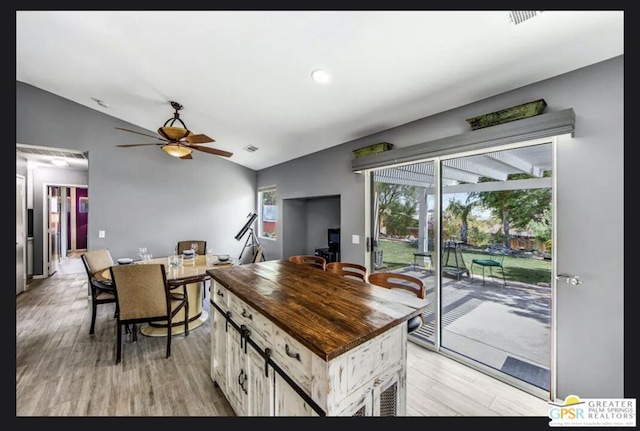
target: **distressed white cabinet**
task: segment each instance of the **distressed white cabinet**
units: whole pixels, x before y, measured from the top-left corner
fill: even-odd
[[[428,305],[427,301],[396,293],[384,288],[308,268],[285,260],[254,263],[207,271],[211,279],[211,377],[219,386],[237,415],[264,416],[402,416],[406,414],[407,320],[422,313]]]
[[[406,367],[406,322],[329,361],[323,360],[282,329],[274,326],[269,320],[213,280],[212,286],[213,294],[211,345],[212,359],[211,377],[221,388],[237,415],[262,416],[319,416],[318,412],[308,403],[309,398],[327,415],[372,416],[396,416],[405,414],[404,402]],[[265,351],[269,352],[268,356],[279,371],[267,363]],[[226,310],[230,313],[227,321]],[[242,333],[247,334],[243,340]]]

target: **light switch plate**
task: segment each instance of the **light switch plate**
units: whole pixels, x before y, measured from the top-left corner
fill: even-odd
[[[358,244],[360,243],[360,239],[359,235],[352,235],[352,243],[354,244]]]
[[[100,230],[98,233],[98,237],[101,238],[105,238],[105,232],[104,230]]]

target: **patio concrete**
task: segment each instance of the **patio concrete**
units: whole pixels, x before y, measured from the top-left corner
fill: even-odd
[[[443,310],[442,323],[441,346],[547,390],[549,389],[548,372],[550,360],[550,288],[509,281],[505,287],[500,279],[485,278],[484,286],[481,279],[464,276],[459,280],[448,278],[443,278],[442,305]],[[428,271],[410,266],[397,271],[424,279],[427,287],[427,298],[435,305],[434,277]],[[435,317],[434,308],[430,306],[425,313],[425,325],[410,336],[433,343]]]

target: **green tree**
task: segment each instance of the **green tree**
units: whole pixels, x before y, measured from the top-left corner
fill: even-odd
[[[503,236],[503,242],[506,247],[510,247],[510,228],[512,227],[523,230],[527,229],[531,221],[536,221],[540,222],[544,220],[545,210],[550,208],[551,202],[551,189],[547,188],[539,189],[519,189],[499,191],[481,192],[473,192],[468,195],[472,199],[476,199],[491,211],[492,215],[501,220]],[[534,177],[526,174],[510,174],[507,179],[512,180],[529,179]],[[493,179],[482,177],[479,182],[490,182],[494,181]],[[550,171],[546,171],[543,176],[547,177],[551,175]]]
[[[275,190],[270,190],[272,191],[267,191],[262,193],[262,205],[277,205],[277,191]]]
[[[465,245],[468,241],[468,231],[469,217],[472,210],[476,205],[478,201],[469,199],[469,195],[468,194],[466,200],[464,204],[456,199],[455,198],[450,201],[447,210],[450,211],[451,215],[459,218],[461,222],[460,227],[460,239]]]
[[[375,182],[375,188],[377,199],[377,234],[379,234],[380,228],[384,223],[387,229],[387,234],[396,234],[403,235],[407,232],[406,228],[414,224],[413,218],[414,218],[418,204],[416,187],[412,186]]]
[[[552,215],[551,208],[549,207],[543,211],[543,215],[541,220],[530,220],[528,227],[533,233],[536,241],[541,243],[545,243],[551,239],[552,227]]]

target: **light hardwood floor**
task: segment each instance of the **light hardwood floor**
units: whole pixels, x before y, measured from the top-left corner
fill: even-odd
[[[172,357],[165,359],[166,338],[162,337],[149,337],[139,334],[137,342],[133,343],[123,335],[124,341],[122,363],[115,366],[116,333],[113,303],[99,306],[95,334],[89,335],[91,308],[87,292],[87,278],[79,258],[63,261],[56,273],[48,278],[31,281],[26,291],[16,297],[16,416],[234,416],[233,411],[221,392],[210,379],[210,321],[191,331],[189,336],[177,335],[172,338]],[[408,343],[407,416],[511,416],[546,417],[549,407],[546,402],[443,356]],[[208,294],[202,308],[209,310]]]

